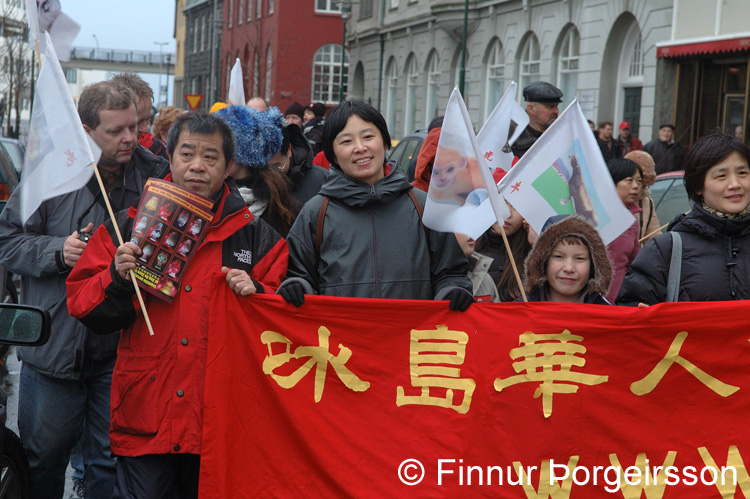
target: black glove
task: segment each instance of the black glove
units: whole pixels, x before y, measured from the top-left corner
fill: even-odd
[[[304,302],[304,286],[300,282],[293,281],[280,288],[278,293],[289,303],[294,305],[296,307],[300,307]]]
[[[450,300],[449,309],[456,311],[463,311],[467,310],[470,305],[475,302],[474,297],[469,293],[465,290],[461,289],[455,289],[450,291],[446,297],[446,298]]]

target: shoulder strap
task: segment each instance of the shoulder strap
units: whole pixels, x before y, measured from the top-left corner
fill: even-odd
[[[414,189],[409,189],[408,194],[413,203],[414,204],[425,233],[426,238],[429,238],[429,233],[427,227],[426,228],[422,222],[423,214],[423,209],[413,190]]]
[[[320,251],[322,242],[323,234],[323,228],[326,210],[329,203],[330,198],[327,196],[323,196],[323,199],[319,211],[316,229],[316,239],[315,243],[316,255],[316,261],[320,262]]]
[[[682,240],[680,234],[674,230],[670,232],[672,239],[672,248],[668,278],[666,301],[669,302],[677,302],[679,297],[679,291],[681,275],[682,247]]]

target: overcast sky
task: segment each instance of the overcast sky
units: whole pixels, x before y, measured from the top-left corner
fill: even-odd
[[[174,29],[175,0],[61,0],[62,10],[81,25],[81,30],[73,45],[77,47],[96,47],[95,35],[101,49],[119,49],[142,50],[158,52],[161,47],[153,42],[169,42],[161,48],[165,52],[175,53]],[[151,85],[156,100],[158,96],[158,86],[159,78],[157,74],[149,75],[143,74],[144,79]],[[169,91],[169,99],[172,104],[172,79],[170,76]],[[163,75],[162,84],[166,81]]]

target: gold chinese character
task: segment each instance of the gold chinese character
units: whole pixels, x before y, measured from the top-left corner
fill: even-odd
[[[339,343],[339,355],[333,356],[329,350],[329,341],[330,331],[325,327],[321,326],[318,330],[319,346],[299,346],[291,353],[291,341],[276,331],[264,331],[261,336],[262,343],[268,346],[269,355],[263,361],[263,372],[271,377],[283,388],[288,389],[294,386],[315,366],[314,398],[316,403],[321,400],[324,387],[328,364],[332,366],[340,379],[349,389],[359,392],[368,390],[370,382],[361,380],[345,366],[352,354],[351,350]],[[289,375],[274,374],[275,369],[286,364],[293,359],[308,358],[310,359]],[[271,346],[275,343],[285,344],[285,353],[274,354]]]
[[[593,375],[571,371],[572,366],[582,367],[586,364],[583,358],[576,355],[586,353],[586,348],[581,345],[570,343],[571,341],[580,342],[584,338],[573,334],[567,329],[559,334],[536,334],[530,331],[520,335],[519,342],[522,346],[511,350],[510,355],[514,360],[524,356],[524,360],[512,363],[516,373],[527,372],[504,379],[497,378],[493,384],[498,393],[507,387],[524,382],[541,382],[534,394],[534,399],[542,396],[544,417],[548,418],[552,413],[553,393],[575,393],[579,390],[577,386],[560,382],[578,383],[590,386],[603,383],[608,381],[608,376]],[[560,370],[552,370],[556,366],[560,366]]]
[[[465,359],[466,346],[469,337],[465,332],[448,330],[445,325],[439,325],[436,330],[411,330],[410,355],[410,377],[412,387],[421,387],[421,395],[407,396],[402,386],[397,386],[397,406],[410,404],[429,405],[453,409],[461,414],[466,414],[470,407],[473,392],[476,386],[475,380],[460,377],[460,368],[446,367],[445,364],[457,366],[462,365]],[[444,397],[430,395],[430,387],[447,389]],[[460,405],[453,405],[454,390],[464,391]]]
[[[727,397],[739,390],[739,387],[726,384],[710,375],[679,355],[681,347],[689,334],[685,331],[678,333],[669,348],[664,358],[661,359],[650,373],[642,379],[631,384],[631,391],[635,394],[641,396],[650,393],[659,383],[672,365],[676,363],[684,368],[697,379],[716,393],[723,397]]]

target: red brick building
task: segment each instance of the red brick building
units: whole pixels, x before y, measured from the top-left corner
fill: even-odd
[[[260,96],[283,111],[294,101],[304,104],[320,101],[330,105],[339,103],[339,84],[341,72],[341,49],[343,24],[337,0],[224,0],[220,59],[222,99],[226,99],[230,72],[237,57],[242,63],[245,95],[247,99],[253,96]],[[348,54],[344,62],[344,92],[346,88],[348,68]]]

